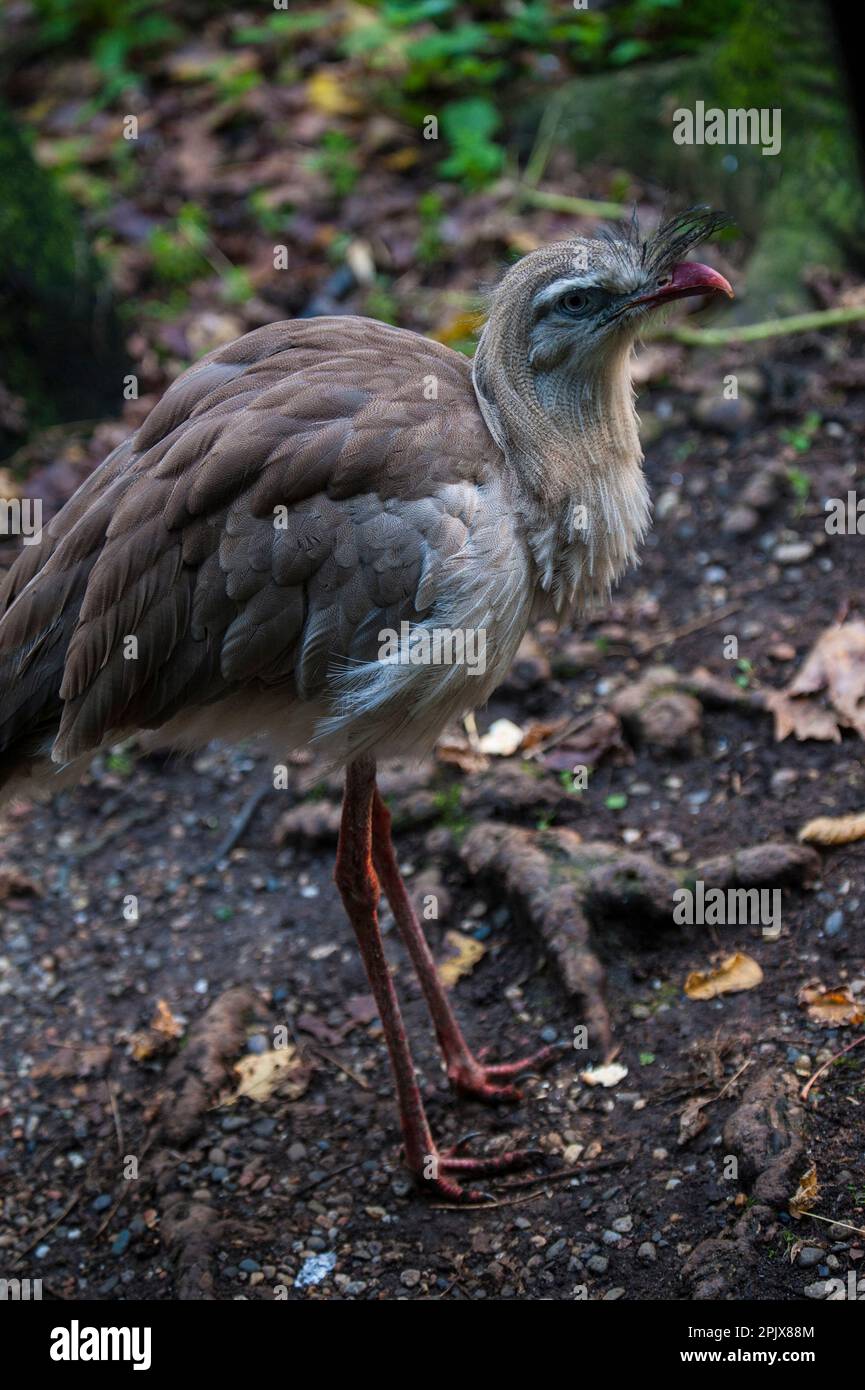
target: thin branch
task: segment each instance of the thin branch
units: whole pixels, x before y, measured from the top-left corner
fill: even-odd
[[[852,1231],[861,1236],[865,1236],[865,1229],[856,1227],[847,1223],[831,1218],[822,1217],[812,1212],[803,1212],[802,1215],[807,1218],[814,1219],[848,1230]]]
[[[800,1094],[800,1099],[805,1102],[814,1083],[827,1069],[848,1052],[865,1041],[865,1034],[863,1034],[831,1057],[810,1077]]]
[[[618,219],[624,219],[630,215],[630,209],[623,204],[569,196],[528,187],[523,183],[516,188],[515,195],[517,201],[549,210],[569,213],[574,215]]]
[[[685,325],[663,327],[647,333],[644,340],[669,339],[688,345],[712,347],[751,342],[833,327],[865,320],[865,306],[816,311],[729,328],[696,328]]]

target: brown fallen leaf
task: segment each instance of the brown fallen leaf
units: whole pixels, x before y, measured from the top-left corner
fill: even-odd
[[[485,771],[489,766],[489,758],[471,746],[467,740],[460,740],[458,736],[452,736],[436,744],[435,753],[437,760],[446,764],[456,766],[466,774],[471,774]]]
[[[166,1001],[160,999],[157,1003],[155,1014],[148,1028],[132,1034],[129,1039],[132,1058],[136,1061],[145,1061],[170,1049],[175,1041],[183,1034],[184,1027],[174,1016]]]
[[[230,1106],[243,1097],[259,1102],[267,1100],[277,1091],[289,1100],[296,1100],[304,1094],[309,1082],[310,1070],[302,1060],[296,1048],[290,1045],[263,1053],[244,1056],[236,1065],[234,1069],[239,1079],[236,1090],[222,1100],[221,1105]]]
[[[679,1130],[677,1140],[677,1145],[681,1146],[689,1142],[699,1134],[706,1126],[708,1122],[708,1116],[705,1112],[705,1107],[715,1098],[711,1096],[694,1096],[687,1102],[679,1117]]]
[[[762,982],[763,972],[758,962],[745,953],[737,952],[725,958],[710,971],[691,971],[684,984],[684,991],[689,998],[696,1000],[710,1000],[722,994],[753,989]]]
[[[797,741],[815,740],[841,742],[839,723],[833,712],[825,709],[813,700],[792,699],[786,691],[766,691],[765,696],[766,707],[775,716],[775,740],[781,742],[794,732]]]
[[[451,951],[451,955],[438,965],[438,974],[443,985],[447,988],[454,986],[459,980],[470,973],[486,952],[485,945],[471,937],[455,930],[450,930],[446,933],[445,941]]]
[[[848,985],[825,989],[821,985],[803,987],[798,994],[799,1004],[806,1008],[811,1021],[821,1026],[834,1028],[838,1027],[857,1026],[865,1021],[865,1010],[862,1003],[854,998]]]
[[[521,752],[525,755],[529,754],[552,738],[566,729],[571,721],[566,715],[555,720],[535,721],[530,722],[524,729]]]
[[[808,1213],[818,1200],[819,1192],[819,1185],[816,1170],[816,1164],[812,1164],[799,1180],[796,1192],[788,1204],[790,1215],[797,1220]]]
[[[800,741],[807,738],[840,741],[840,727],[850,727],[865,739],[865,621],[855,620],[827,628],[814,644],[801,669],[784,691],[766,693],[766,705],[775,713],[777,741],[781,741],[792,731]],[[826,692],[831,709],[810,697]]]
[[[617,716],[609,710],[597,709],[579,728],[575,728],[540,754],[540,760],[550,771],[569,771],[578,766],[584,766],[591,770],[609,755],[614,754],[619,762],[633,762],[633,756],[622,738],[622,726]]]
[[[839,817],[818,817],[810,821],[800,829],[798,836],[799,842],[809,842],[824,845],[838,845],[851,843],[865,838],[865,811]]]
[[[112,1051],[111,1046],[95,1044],[90,1046],[75,1045],[59,1046],[53,1056],[34,1065],[30,1075],[35,1079],[46,1077],[58,1079],[83,1078],[103,1072],[111,1061]]]

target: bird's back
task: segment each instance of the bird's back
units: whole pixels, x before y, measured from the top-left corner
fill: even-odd
[[[375,321],[345,317],[272,324],[210,354],[175,381],[135,434],[102,464],[46,528],[39,545],[25,547],[0,587],[0,777],[5,780],[46,764],[75,764],[101,745],[144,727],[182,744],[268,729],[286,746],[316,734],[337,761],[365,748],[406,752],[432,740],[447,717],[479,702],[502,675],[526,624],[531,597],[513,480],[479,413],[466,359],[437,343]],[[382,661],[380,633],[406,625],[482,628],[494,651],[478,681],[462,670]]]

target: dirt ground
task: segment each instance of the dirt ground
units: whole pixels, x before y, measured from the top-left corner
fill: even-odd
[[[449,1094],[415,980],[391,930],[387,937],[438,1142],[478,1130],[477,1146],[533,1142],[549,1155],[544,1169],[499,1181],[489,1209],[446,1209],[419,1196],[402,1169],[386,1053],[359,960],[331,878],[338,788],[302,759],[290,765],[289,790],[272,790],[272,763],[255,749],[209,749],[187,762],[125,748],[98,762],[85,783],[44,806],[13,803],[2,830],[2,1076],[3,1274],[42,1278],[46,1297],[65,1299],[800,1299],[819,1296],[818,1281],[865,1269],[865,1048],[851,1048],[799,1099],[808,1077],[863,1030],[817,1025],[798,997],[809,981],[865,999],[865,850],[860,842],[820,852],[818,873],[784,889],[780,936],[770,940],[757,925],[683,926],[634,910],[592,917],[590,941],[606,972],[605,994],[623,1080],[608,1089],[580,1078],[599,1053],[570,1046],[586,1003],[568,982],[566,952],[551,949],[538,914],[518,910],[501,877],[473,880],[461,851],[480,823],[575,831],[678,869],[771,840],[791,845],[807,819],[862,810],[862,742],[849,730],[839,742],[774,740],[773,719],[756,707],[701,699],[673,749],[616,722],[582,793],[573,792],[571,766],[586,761],[565,739],[541,757],[491,757],[476,771],[465,751],[386,778],[408,881],[440,903],[426,929],[439,959],[454,928],[484,947],[483,956],[452,988],[468,1038],[503,1059],[555,1039],[568,1044],[552,1069],[525,1082],[523,1101],[491,1110]],[[827,536],[823,500],[860,486],[865,417],[842,339],[800,337],[775,350],[683,359],[667,387],[650,348],[640,403],[656,517],[640,569],[625,580],[606,611],[579,633],[538,632],[477,726],[505,717],[524,729],[613,708],[620,693],[661,662],[684,675],[701,666],[745,695],[784,686],[827,625],[858,612],[865,574],[861,536]],[[227,1104],[239,1057],[264,1057],[282,1028],[297,1054],[285,1088]],[[757,987],[702,1002],[684,994],[685,977],[732,952],[748,953],[764,972]],[[791,1217],[787,1204],[812,1162],[820,1185],[813,1216]],[[210,865],[221,839],[256,789],[264,795],[228,857]],[[703,1126],[680,1135],[683,1110],[701,1097]],[[719,405],[722,375],[740,374],[740,399]],[[751,486],[752,514],[729,520]]]

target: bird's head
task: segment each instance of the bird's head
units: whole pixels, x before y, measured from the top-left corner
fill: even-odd
[[[727,279],[710,267],[687,259],[688,252],[729,222],[725,216],[699,206],[664,222],[650,238],[641,237],[635,218],[628,228],[550,245],[528,254],[508,271],[491,295],[488,319],[479,343],[474,366],[475,390],[488,427],[528,491],[548,513],[571,503],[583,503],[591,516],[588,540],[597,548],[609,537],[611,574],[620,571],[644,528],[648,510],[640,467],[641,455],[630,377],[630,361],[634,342],[652,315],[683,296],[733,295]]]
[[[528,324],[527,360],[543,398],[545,376],[564,365],[579,377],[596,373],[605,362],[630,347],[651,314],[684,297],[722,294],[732,298],[734,292],[726,279],[711,267],[685,259],[688,251],[726,223],[727,218],[700,207],[664,223],[650,239],[643,240],[634,221],[626,234],[613,232],[598,239],[580,239],[543,248],[525,257],[505,278],[498,291],[505,303],[515,300],[526,309]]]

